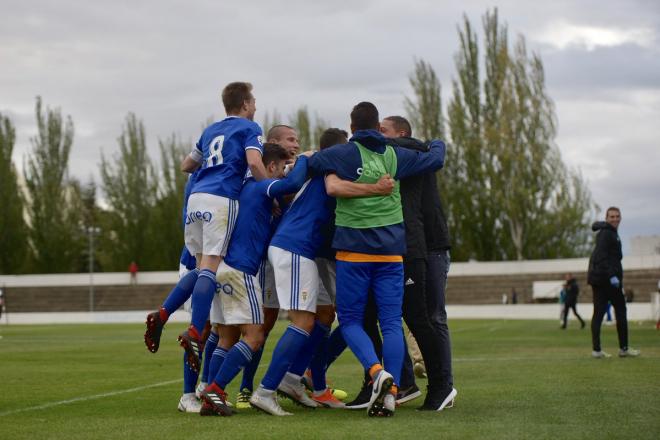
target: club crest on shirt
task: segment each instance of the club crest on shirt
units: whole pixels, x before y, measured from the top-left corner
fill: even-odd
[[[301,294],[303,301],[307,301],[308,293],[306,290],[303,290]]]

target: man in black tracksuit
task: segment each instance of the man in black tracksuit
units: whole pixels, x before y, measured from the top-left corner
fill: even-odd
[[[596,244],[589,261],[588,282],[592,287],[594,308],[591,325],[593,350],[592,356],[596,358],[611,357],[601,350],[600,337],[600,330],[603,318],[606,312],[608,301],[612,304],[615,310],[617,331],[620,350],[619,357],[638,356],[640,351],[628,348],[628,331],[626,311],[626,302],[623,290],[623,271],[621,263],[622,257],[621,242],[617,231],[621,218],[620,209],[611,206],[606,212],[606,220],[597,222],[592,225],[592,230],[597,231]]]
[[[403,317],[419,346],[425,364],[428,377],[428,392],[424,403],[420,409],[427,410],[441,410],[451,403],[456,393],[452,384],[450,347],[444,304],[444,290],[448,265],[447,250],[449,246],[444,217],[439,201],[435,172],[403,179],[400,188],[406,234],[407,253],[404,257],[404,284]],[[386,117],[381,124],[381,132],[400,147],[426,152],[429,148],[423,143],[411,137],[411,128],[407,120],[399,116]],[[441,266],[438,272],[438,253],[447,258],[446,264]]]

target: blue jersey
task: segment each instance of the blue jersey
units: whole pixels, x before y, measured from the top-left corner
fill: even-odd
[[[283,179],[265,179],[257,182],[254,178],[249,178],[241,191],[239,201],[239,213],[224,262],[231,267],[251,275],[256,275],[265,255],[272,232],[271,221],[273,198],[297,192],[304,183],[307,175],[307,160],[306,156],[300,156],[291,172]]]
[[[271,245],[291,252],[312,260],[316,258],[318,252],[324,241],[323,228],[329,221],[335,206],[334,199],[328,196],[325,189],[324,177],[316,176],[306,182],[296,195],[289,208],[283,217],[271,241]]]
[[[247,168],[246,150],[253,149],[263,152],[262,139],[262,131],[258,124],[247,119],[232,116],[212,124],[205,129],[196,146],[196,153],[201,159],[201,166],[197,181],[193,187],[192,193],[207,193],[237,200],[241,191]]]
[[[310,171],[317,174],[334,173],[343,180],[355,181],[359,178],[362,171],[362,160],[358,148],[352,141],[358,142],[370,150],[380,153],[384,153],[388,141],[382,134],[375,130],[359,130],[354,133],[350,143],[333,146],[315,154],[310,160]],[[361,229],[337,226],[335,232],[333,243],[334,249],[377,255],[405,255],[406,251],[404,222],[387,226]],[[442,141],[432,141],[429,152],[421,152],[400,148],[394,148],[397,160],[397,170],[393,178],[399,180],[413,175],[426,173],[440,169],[444,165],[445,145]]]

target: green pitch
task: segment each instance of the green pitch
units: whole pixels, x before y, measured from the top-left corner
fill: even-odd
[[[250,410],[229,418],[205,417],[175,411],[182,390],[181,371],[182,353],[175,340],[183,325],[167,325],[158,354],[150,354],[142,344],[143,325],[0,326],[0,439],[80,439],[103,438],[150,439],[180,438],[185,439],[353,438],[562,439],[609,438],[660,439],[660,334],[651,323],[630,323],[631,346],[643,350],[640,358],[591,360],[589,329],[579,330],[575,321],[567,331],[559,331],[557,321],[452,320],[455,385],[459,392],[454,408],[439,413],[415,412],[422,399],[405,404],[392,419],[369,419],[364,411],[332,410],[304,410],[284,400],[282,406],[296,416],[280,419]],[[362,375],[358,364],[351,352],[345,352],[328,374],[334,386],[348,391],[350,400],[359,389]],[[285,327],[281,321],[271,335],[256,381],[263,377],[273,345]],[[603,349],[616,355],[616,335],[614,327],[603,327]],[[236,384],[228,390],[233,401],[237,391]],[[419,388],[425,388],[425,381],[418,381]]]

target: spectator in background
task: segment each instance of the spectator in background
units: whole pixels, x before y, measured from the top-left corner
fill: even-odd
[[[139,268],[136,262],[132,261],[130,264],[128,269],[130,274],[130,281],[131,285],[137,285],[137,276]]]
[[[1,287],[0,289],[0,317],[1,319],[4,307],[4,300],[3,291]]]
[[[635,294],[633,289],[625,289],[624,292],[626,298],[626,302],[628,303],[632,303],[634,300],[634,296]]]
[[[576,280],[571,273],[567,273],[565,279],[566,279],[565,290],[564,308],[562,318],[563,322],[561,328],[565,329],[567,325],[567,320],[569,309],[571,309],[579,321],[582,329],[586,326],[584,321],[577,312],[576,308],[577,302],[577,298],[579,294],[579,287]]]
[[[617,231],[621,220],[621,214],[619,208],[611,207],[606,210],[606,220],[597,222],[592,225],[592,230],[597,231],[596,244],[589,261],[588,282],[592,287],[594,308],[591,322],[593,358],[605,358],[611,356],[601,350],[600,337],[600,327],[607,308],[608,300],[615,309],[617,331],[619,343],[619,357],[639,356],[640,352],[628,347],[628,337],[627,312],[622,282],[623,278],[621,242]]]

